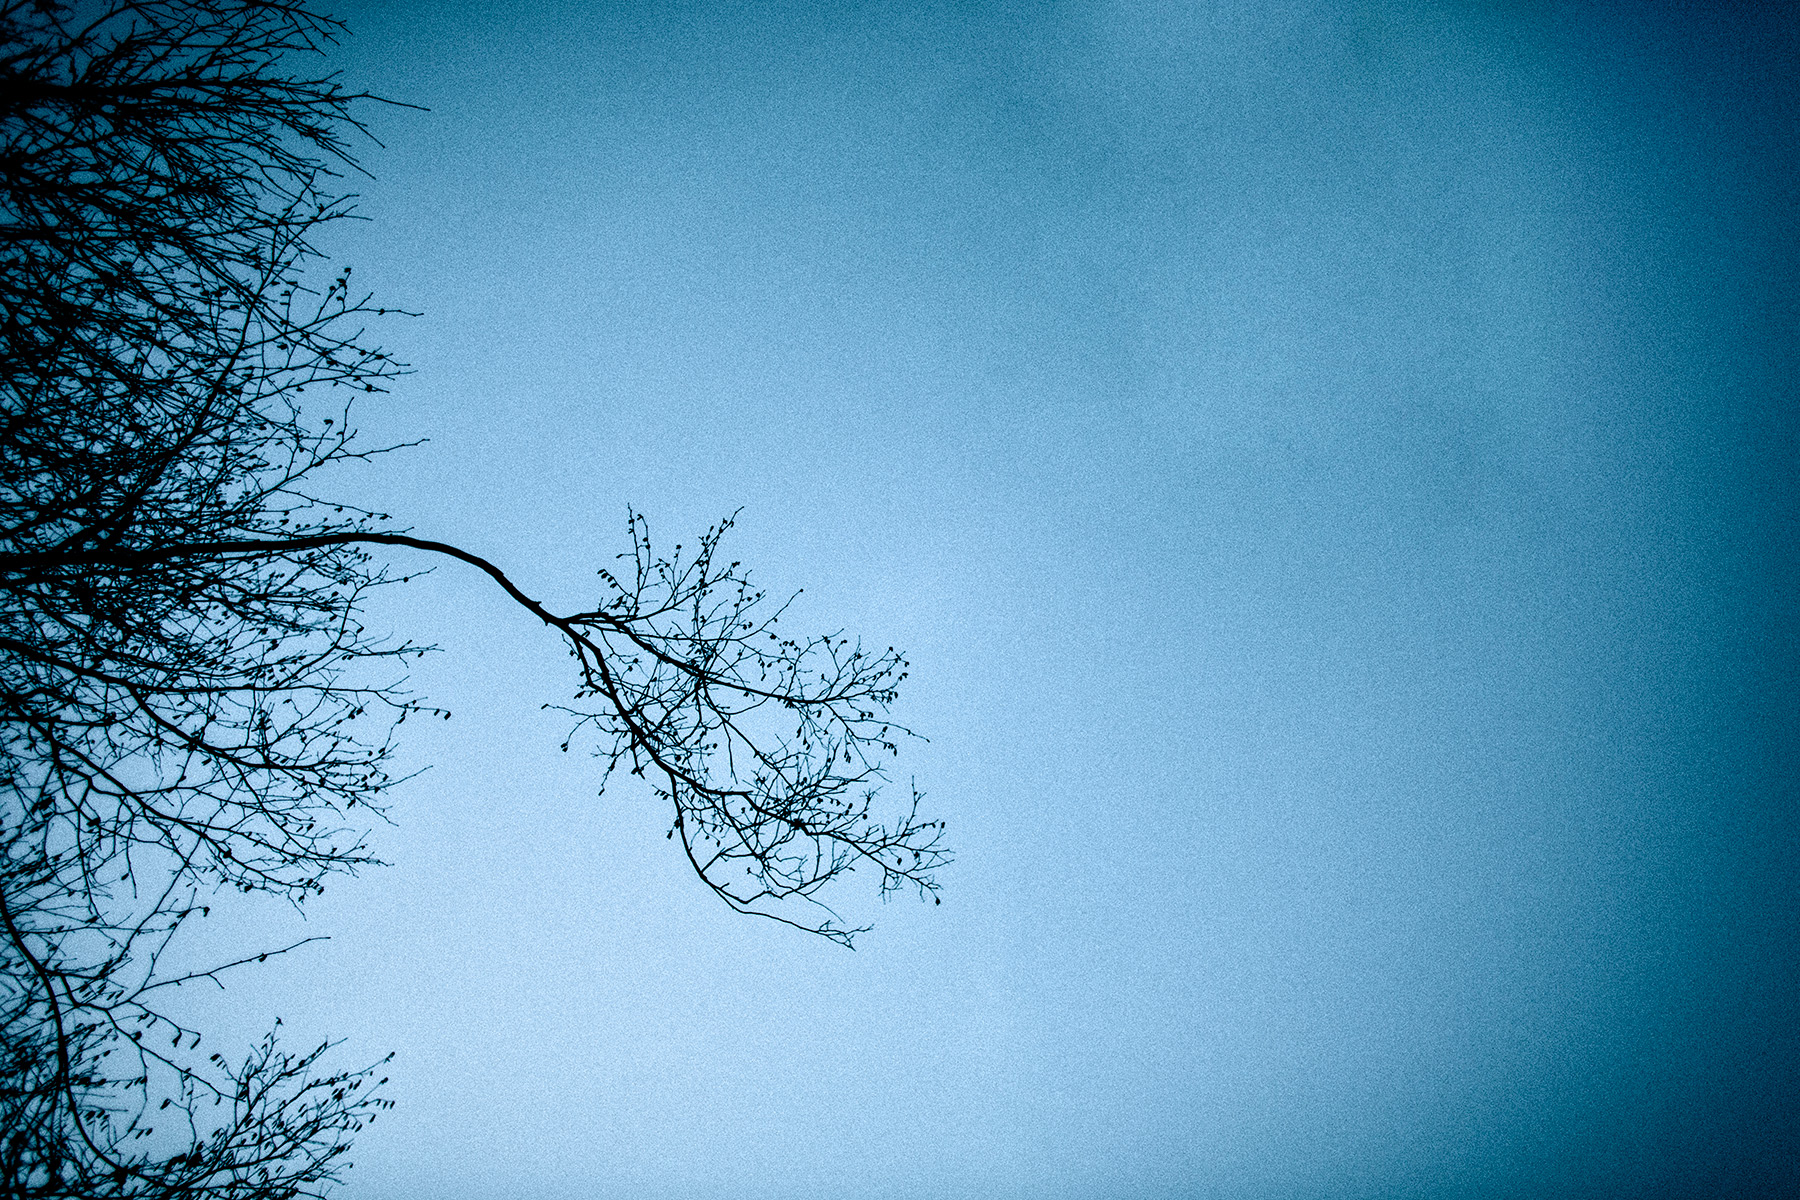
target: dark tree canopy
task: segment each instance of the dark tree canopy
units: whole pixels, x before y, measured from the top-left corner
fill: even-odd
[[[876,790],[902,729],[887,718],[905,660],[839,635],[789,638],[776,625],[781,613],[719,549],[729,520],[669,556],[653,550],[643,518],[629,518],[630,547],[587,611],[560,615],[532,599],[489,561],[318,494],[316,478],[374,453],[355,439],[351,398],[384,391],[404,370],[368,339],[367,321],[383,314],[344,270],[321,282],[311,237],[352,212],[342,184],[363,101],[318,67],[340,26],[295,4],[241,0],[68,3],[0,3],[0,1138],[0,1195],[259,1197],[316,1196],[337,1177],[349,1138],[381,1109],[371,1071],[328,1071],[323,1047],[292,1054],[271,1037],[242,1058],[226,1057],[167,1014],[159,999],[243,962],[182,976],[160,970],[164,947],[223,890],[272,893],[301,905],[332,874],[370,865],[363,813],[381,813],[395,731],[408,717],[447,716],[405,689],[404,663],[424,648],[368,632],[357,617],[367,594],[445,556],[480,570],[566,643],[576,671],[558,690],[575,739],[654,787],[671,805],[671,829],[701,880],[734,908],[799,925],[848,944],[852,935],[818,896],[834,877],[869,868],[882,891],[934,891],[942,824],[920,819],[917,794],[884,816]]]

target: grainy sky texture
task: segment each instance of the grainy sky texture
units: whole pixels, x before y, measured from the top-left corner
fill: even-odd
[[[590,604],[634,504],[671,543],[742,507],[730,548],[775,592],[803,587],[796,629],[848,628],[913,656],[900,714],[932,738],[903,756],[960,851],[941,907],[877,903],[855,879],[836,898],[877,922],[856,953],[728,912],[687,875],[653,800],[625,785],[595,797],[599,763],[557,750],[571,677],[555,643],[479,577],[451,566],[381,603],[375,621],[444,647],[414,679],[457,716],[408,739],[408,761],[436,766],[400,791],[377,847],[397,865],[329,891],[303,928],[333,939],[245,975],[211,1003],[248,1031],[277,1012],[299,1036],[346,1035],[348,1059],[396,1049],[394,1110],[361,1139],[345,1200],[950,1198],[1748,1196],[1800,1190],[1796,767],[1800,24],[1780,7],[1393,4],[631,5],[347,3],[349,81],[431,111],[375,110],[361,225],[330,247],[382,299],[424,312],[383,337],[418,373],[363,413],[370,439],[431,441],[343,480],[342,492],[503,563],[530,592],[568,610]],[[234,912],[212,922],[223,945],[280,935],[278,914]]]

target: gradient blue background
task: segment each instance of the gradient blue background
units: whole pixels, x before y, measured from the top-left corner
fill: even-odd
[[[727,912],[686,875],[655,802],[627,785],[596,798],[597,763],[556,751],[570,676],[556,645],[479,577],[450,567],[378,604],[376,621],[444,646],[413,678],[457,717],[408,735],[407,761],[435,768],[400,791],[377,845],[397,865],[329,891],[302,928],[334,939],[243,976],[207,1004],[247,1032],[277,1012],[297,1036],[348,1035],[348,1059],[396,1048],[394,1110],[361,1139],[345,1199],[1745,1196],[1800,1192],[1795,679],[1800,37],[1780,6],[945,4],[828,6],[382,3],[342,5],[355,34],[338,59],[352,82],[432,111],[374,111],[362,224],[329,243],[383,299],[425,312],[383,335],[419,372],[363,413],[370,439],[431,441],[343,480],[340,491],[505,564],[534,596],[585,607],[635,504],[671,543],[744,506],[731,546],[775,592],[805,587],[794,620],[912,651],[901,714],[932,738],[903,757],[961,851],[941,907],[875,903],[859,880],[836,897],[878,923],[856,954]],[[297,927],[277,912],[235,909],[212,922],[223,946]]]

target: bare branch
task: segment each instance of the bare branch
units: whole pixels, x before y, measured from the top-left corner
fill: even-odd
[[[382,452],[358,442],[350,399],[382,392],[407,370],[366,338],[366,324],[392,312],[352,285],[349,267],[318,279],[318,231],[355,215],[342,176],[354,170],[360,95],[316,67],[341,27],[286,0],[0,0],[0,927],[0,1195],[258,1200],[318,1196],[340,1175],[348,1139],[386,1107],[367,1071],[327,1071],[327,1046],[292,1055],[270,1038],[234,1062],[160,1007],[175,990],[305,943],[197,969],[163,970],[165,952],[222,890],[270,894],[300,906],[332,877],[374,864],[365,830],[383,811],[397,729],[410,717],[450,717],[406,689],[405,664],[428,648],[370,633],[360,617],[372,591],[422,574],[398,565],[421,553],[477,568],[568,647],[567,739],[647,782],[671,807],[670,835],[702,882],[730,906],[850,944],[856,933],[823,900],[827,885],[860,869],[875,876],[878,893],[936,893],[943,824],[921,819],[918,792],[883,811],[880,790],[906,729],[888,716],[908,667],[895,649],[870,650],[840,632],[789,637],[784,615],[720,549],[730,519],[669,554],[653,551],[645,518],[628,513],[630,547],[583,610],[563,615],[532,597],[488,559],[318,494],[322,475]]]

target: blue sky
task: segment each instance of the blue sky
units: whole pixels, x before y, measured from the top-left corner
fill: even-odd
[[[377,845],[396,865],[328,892],[304,927],[333,940],[243,977],[217,999],[222,1019],[347,1037],[350,1057],[396,1049],[394,1111],[362,1138],[345,1198],[1281,1197],[1758,1194],[1795,1187],[1796,791],[1796,26],[1782,16],[1549,5],[490,5],[388,1],[341,7],[355,34],[338,59],[352,82],[431,111],[375,111],[361,224],[330,245],[382,298],[424,312],[385,337],[418,371],[362,416],[371,440],[431,439],[343,481],[342,492],[502,563],[537,597],[583,607],[636,505],[673,542],[742,507],[731,547],[809,628],[847,628],[912,652],[901,716],[930,737],[903,756],[960,851],[941,907],[883,904],[855,879],[836,898],[877,923],[855,954],[729,913],[684,874],[653,800],[622,785],[597,798],[598,763],[556,751],[569,680],[558,649],[481,579],[447,568],[378,604],[375,619],[444,647],[414,678],[457,717],[408,739],[408,760],[434,767],[400,791]],[[219,939],[277,936],[293,923],[270,911],[215,918]]]

